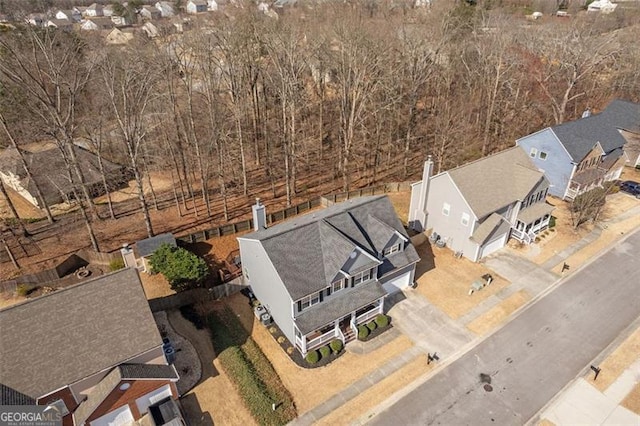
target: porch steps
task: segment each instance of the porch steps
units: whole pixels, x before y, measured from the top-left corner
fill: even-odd
[[[344,339],[345,337],[345,342],[349,342],[350,341],[355,340],[355,334],[352,329],[348,329],[347,331],[343,331]]]

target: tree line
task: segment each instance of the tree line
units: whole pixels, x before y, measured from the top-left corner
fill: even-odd
[[[303,4],[273,19],[255,11],[253,5],[195,21],[191,31],[150,40],[140,35],[125,46],[107,46],[98,36],[24,26],[0,33],[0,144],[16,147],[32,141],[53,140],[65,163],[64,172],[94,248],[100,250],[94,227],[99,215],[75,153],[74,144],[81,138],[99,158],[130,166],[138,192],[138,204],[148,236],[155,234],[149,211],[156,197],[142,191],[151,171],[164,171],[173,181],[173,196],[178,211],[229,220],[231,196],[249,196],[258,185],[269,183],[275,197],[281,185],[288,205],[312,175],[335,180],[347,191],[357,178],[374,184],[385,170],[402,179],[419,176],[421,161],[431,153],[438,172],[513,145],[515,139],[552,124],[577,117],[588,107],[599,109],[615,96],[637,101],[640,83],[636,75],[640,59],[634,35],[626,26],[637,17],[631,10],[614,15],[577,15],[571,19],[547,18],[540,22],[529,22],[512,9],[462,3],[433,5],[430,9],[414,9],[380,2]],[[221,200],[221,211],[213,211],[212,200]],[[113,205],[108,197],[108,214],[115,219]],[[48,220],[55,220],[44,203]]]

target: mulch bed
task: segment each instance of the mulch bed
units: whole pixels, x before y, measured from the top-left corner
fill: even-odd
[[[344,347],[338,354],[332,352],[328,357],[321,358],[317,363],[313,364],[308,363],[297,349],[290,342],[274,322],[266,327],[270,333],[270,334],[292,361],[302,368],[309,369],[317,368],[325,366],[337,359],[345,353]]]
[[[391,323],[391,317],[387,317],[389,318],[389,324],[385,327],[377,327],[375,330],[371,331],[367,337],[363,339],[360,339],[361,341],[366,342],[371,340],[377,337],[387,331],[392,329],[394,327]]]

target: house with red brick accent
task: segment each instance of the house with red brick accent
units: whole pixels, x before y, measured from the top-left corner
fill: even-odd
[[[63,426],[82,425],[100,426],[129,424],[140,421],[148,425],[181,424],[176,383],[179,378],[175,368],[165,358],[162,339],[151,312],[136,269],[129,268],[65,288],[0,310],[0,329],[3,333],[0,348],[0,405],[52,405],[63,417]],[[174,418],[159,417],[160,413],[175,413]]]

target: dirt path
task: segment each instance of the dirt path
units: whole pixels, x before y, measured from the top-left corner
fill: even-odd
[[[179,311],[171,311],[168,316],[175,331],[190,341],[197,350],[202,366],[202,377],[199,383],[181,399],[187,421],[191,425],[239,425],[250,426],[256,424],[241,400],[233,385],[224,372],[220,370],[208,331],[204,330],[197,330],[192,323],[182,317]]]

